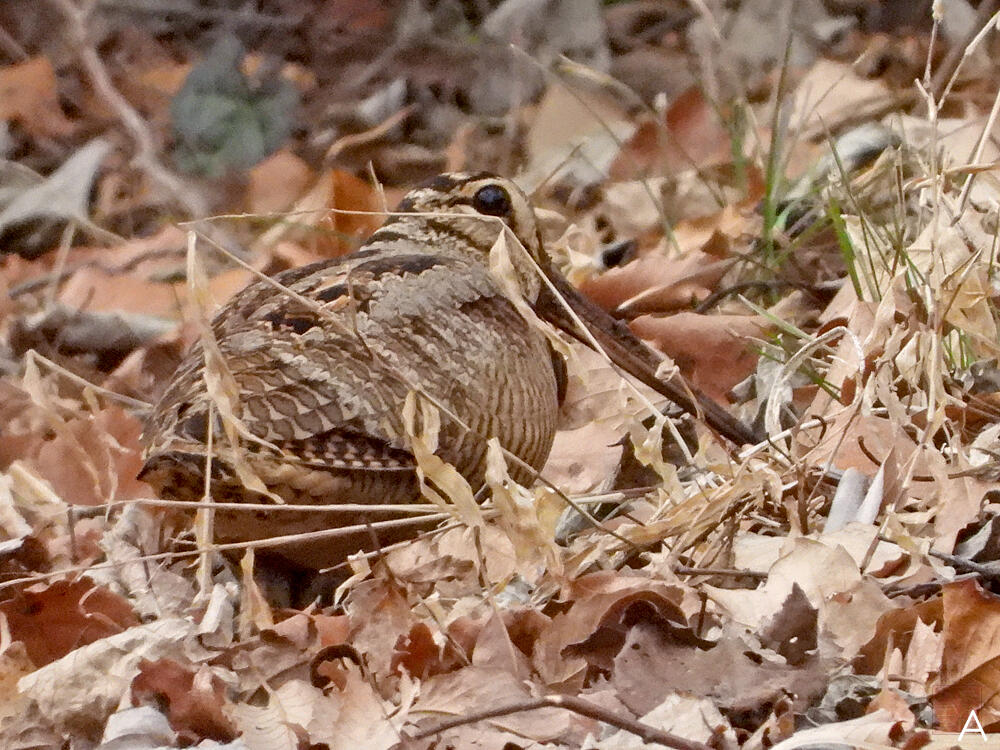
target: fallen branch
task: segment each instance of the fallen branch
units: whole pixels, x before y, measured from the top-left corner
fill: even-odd
[[[409,739],[418,740],[432,736],[451,728],[471,724],[485,720],[543,708],[562,708],[629,732],[640,738],[647,743],[654,743],[679,750],[710,750],[709,745],[692,741],[658,729],[640,721],[619,715],[607,709],[578,697],[561,695],[550,695],[465,715],[444,721],[429,729],[420,731]]]

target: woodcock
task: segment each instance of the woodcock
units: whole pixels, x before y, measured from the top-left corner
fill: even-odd
[[[476,490],[484,483],[486,439],[493,437],[524,463],[510,466],[512,477],[526,483],[545,462],[553,441],[565,376],[564,364],[537,326],[520,314],[489,269],[489,253],[505,224],[532,258],[510,243],[509,253],[523,296],[539,316],[580,341],[590,340],[575,320],[581,319],[614,362],[738,444],[753,441],[754,435],[725,411],[675,378],[663,383],[654,374],[661,358],[572,288],[554,268],[543,248],[530,202],[512,182],[486,173],[441,175],[409,193],[386,222],[356,253],[280,273],[273,279],[288,291],[261,279],[229,300],[212,322],[214,337],[238,390],[237,415],[248,433],[231,446],[217,416],[213,416],[210,491],[216,501],[318,505],[350,503],[372,505],[414,502],[420,497],[414,464],[401,414],[408,393],[417,389],[457,416],[464,426],[443,414],[437,455],[455,466]],[[189,352],[153,411],[147,429],[147,460],[140,476],[167,498],[198,501],[204,494],[209,415],[219,414],[205,386],[205,355],[200,343]],[[215,527],[219,539],[249,541],[349,524],[364,525],[369,518],[319,513],[258,510],[216,510]],[[350,536],[281,545],[276,551],[285,560],[310,568],[328,567],[374,542],[370,529]],[[249,467],[270,494],[246,488],[239,467]],[[383,545],[414,533],[413,527],[374,534]]]

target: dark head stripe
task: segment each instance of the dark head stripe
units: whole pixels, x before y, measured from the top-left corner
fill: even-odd
[[[423,188],[434,190],[440,192],[450,192],[459,187],[465,184],[486,180],[498,179],[496,175],[487,171],[480,171],[475,173],[457,172],[440,174],[418,185],[417,189]]]
[[[436,176],[425,182],[420,185],[421,188],[427,188],[444,193],[450,192],[466,181],[465,175],[444,173]]]

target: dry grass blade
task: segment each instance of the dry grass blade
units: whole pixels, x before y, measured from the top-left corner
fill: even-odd
[[[205,387],[213,408],[217,411],[224,431],[234,469],[245,487],[271,499],[280,504],[284,502],[282,498],[271,492],[243,456],[240,447],[240,438],[264,445],[279,453],[279,449],[256,436],[248,429],[239,416],[239,388],[219,347],[207,318],[211,303],[207,279],[197,258],[196,246],[197,236],[192,230],[188,238],[187,273],[189,285],[196,309],[200,311],[196,321],[200,333],[199,340],[205,361],[204,376]],[[211,477],[211,472],[206,470],[206,477]]]

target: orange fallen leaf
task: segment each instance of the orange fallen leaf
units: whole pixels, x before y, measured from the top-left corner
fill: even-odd
[[[712,262],[711,258],[700,253],[693,253],[680,260],[671,260],[657,254],[652,254],[641,257],[621,267],[611,269],[600,275],[587,280],[580,285],[580,291],[606,310],[614,310],[623,303],[651,289],[661,289],[670,287],[702,265]]]
[[[1000,598],[984,589],[973,579],[946,584],[943,588],[943,625],[944,647],[940,670],[931,699],[941,728],[947,731],[960,731],[974,709],[977,713],[980,721],[987,731],[995,731],[1000,724],[1000,620]]]
[[[16,122],[31,136],[47,138],[64,137],[72,132],[73,124],[67,119],[60,106],[56,76],[51,62],[45,57],[36,57],[18,64],[0,68],[0,119]]]
[[[756,366],[757,356],[753,339],[764,336],[769,327],[767,320],[758,316],[720,315],[702,315],[694,313],[679,313],[668,317],[642,316],[631,322],[630,327],[637,336],[654,343],[656,347],[672,358],[693,385],[717,400],[724,401],[729,391],[753,372]]]
[[[281,149],[253,167],[249,173],[249,183],[246,199],[248,210],[253,213],[273,213],[288,209],[305,191],[314,174],[307,163],[288,149]]]
[[[328,257],[336,257],[356,250],[364,240],[383,223],[382,207],[378,194],[368,183],[343,170],[330,170],[328,177],[332,187],[330,205],[331,212],[329,222],[323,225],[331,231],[319,237],[314,248],[318,254]]]
[[[153,705],[165,711],[171,726],[183,740],[193,743],[205,738],[223,741],[233,740],[239,734],[224,712],[227,703],[223,684],[219,678],[211,674],[206,667],[195,669],[165,658],[154,661],[144,660],[139,665],[140,671],[133,681],[131,687],[133,705]]]
[[[434,641],[433,634],[427,624],[421,622],[413,625],[408,633],[399,637],[393,649],[391,669],[400,671],[405,670],[409,674],[422,680],[440,671],[440,649]]]
[[[49,481],[58,495],[67,503],[92,506],[119,499],[130,499],[149,495],[149,487],[135,478],[142,465],[140,441],[142,425],[139,419],[116,406],[111,406],[92,416],[81,414],[81,418],[66,422],[53,438],[40,443],[37,454],[28,462],[41,477]]]
[[[692,87],[676,98],[667,110],[662,122],[647,118],[641,122],[635,133],[624,146],[610,169],[610,175],[613,180],[640,178],[648,174],[669,174],[692,168],[729,161],[732,155],[731,134],[725,127],[716,107],[706,100],[700,87]]]
[[[95,585],[88,577],[73,581],[57,581],[50,584],[41,584],[13,592],[12,598],[0,603],[0,610],[6,618],[12,640],[24,643],[29,658],[38,667],[51,663],[79,647],[120,632],[140,622],[125,599],[106,588]]]
[[[95,311],[125,311],[170,317],[177,317],[179,308],[187,301],[187,286],[183,283],[172,283],[146,280],[135,276],[108,273],[100,269],[85,267],[74,272],[64,285],[58,297],[59,301],[70,307]],[[241,269],[232,269],[213,276],[209,284],[212,297],[219,305],[245,286],[252,279],[249,273]]]

